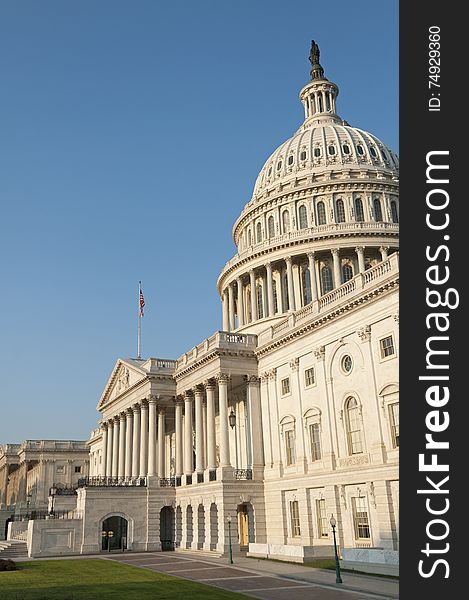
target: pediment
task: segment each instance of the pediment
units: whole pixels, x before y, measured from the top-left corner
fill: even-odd
[[[97,407],[98,412],[104,408],[104,407],[115,399],[125,394],[127,390],[146,377],[147,371],[141,366],[145,362],[132,359],[118,359],[116,363],[105,387]]]

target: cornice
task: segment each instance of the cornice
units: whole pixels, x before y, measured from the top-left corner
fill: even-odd
[[[219,293],[223,287],[226,279],[241,266],[248,264],[253,260],[273,253],[279,250],[291,248],[296,248],[303,245],[329,239],[348,239],[353,240],[356,238],[379,238],[382,240],[383,237],[394,240],[399,240],[399,231],[392,231],[384,229],[381,231],[372,230],[368,231],[364,229],[351,232],[349,230],[339,231],[327,230],[323,232],[312,233],[305,238],[286,240],[259,250],[242,258],[227,268],[225,266],[217,281],[217,286]],[[351,241],[351,247],[355,246],[356,242]],[[379,245],[382,245],[382,241],[378,241]]]
[[[399,285],[399,277],[398,275],[393,279],[387,281],[366,293],[356,297],[352,300],[321,316],[312,320],[308,323],[302,325],[295,329],[289,331],[284,335],[257,348],[254,352],[258,359],[264,356],[270,352],[295,341],[300,337],[331,322],[347,314],[362,308],[364,304],[372,301],[379,296],[393,292]]]
[[[199,368],[212,361],[220,358],[232,356],[248,358],[254,358],[255,356],[254,351],[250,350],[245,350],[239,349],[235,350],[215,349],[215,350],[186,366],[176,373],[173,374],[174,379],[178,381],[192,372],[198,370]]]

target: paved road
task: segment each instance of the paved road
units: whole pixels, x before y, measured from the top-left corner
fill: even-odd
[[[243,593],[252,598],[267,600],[392,600],[398,598],[398,584],[396,580],[344,573],[342,577],[344,584],[335,585],[335,574],[331,571],[309,568],[299,565],[278,563],[238,557],[235,565],[228,565],[226,558],[199,557],[194,554],[173,552],[148,552],[100,556],[105,560],[113,560],[163,573],[188,579],[227,590]]]

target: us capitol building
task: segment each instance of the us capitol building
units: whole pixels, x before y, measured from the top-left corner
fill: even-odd
[[[303,562],[333,553],[330,517],[334,514],[341,551],[364,562],[385,554],[392,563],[398,550],[398,468],[399,446],[398,333],[398,241],[399,225],[398,158],[382,141],[365,131],[351,126],[335,112],[339,87],[325,77],[314,41],[310,52],[311,79],[300,92],[305,118],[298,130],[272,153],[259,173],[252,196],[232,228],[237,253],[223,268],[217,282],[222,308],[222,328],[177,359],[118,359],[99,401],[100,421],[89,441],[89,476],[79,479],[73,519],[29,521],[31,556],[98,552],[106,547],[146,550],[188,549],[227,554],[230,534],[234,552],[248,551],[250,555]]]

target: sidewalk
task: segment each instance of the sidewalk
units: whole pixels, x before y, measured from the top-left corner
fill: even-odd
[[[391,598],[399,598],[399,580],[362,574],[355,574],[341,571],[342,585],[335,583],[335,571],[315,568],[293,563],[286,563],[239,556],[233,558],[234,562],[233,566],[239,567],[264,574],[269,574],[304,582],[338,586],[345,589],[376,594]],[[189,556],[193,558],[200,557],[200,553],[185,551],[177,551],[176,556]],[[203,560],[212,561],[217,564],[227,564],[227,558],[208,558]]]

